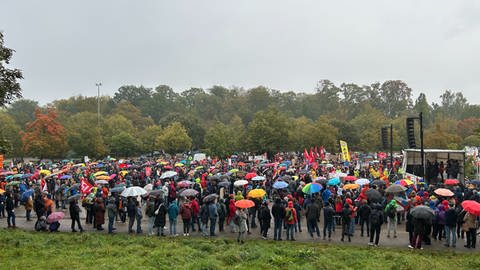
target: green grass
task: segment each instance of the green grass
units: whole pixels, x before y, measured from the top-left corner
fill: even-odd
[[[427,251],[387,248],[375,248],[307,243],[278,242],[257,240],[250,240],[241,246],[231,239],[221,239],[209,240],[197,238],[162,238],[142,236],[130,236],[126,234],[111,235],[91,233],[43,233],[2,229],[0,233],[0,269],[198,269],[366,269],[436,269],[480,269],[480,259],[477,253],[457,253],[450,251]]]

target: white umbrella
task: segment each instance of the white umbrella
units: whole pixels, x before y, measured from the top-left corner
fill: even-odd
[[[126,197],[131,197],[140,196],[146,194],[147,192],[145,189],[137,186],[133,186],[133,187],[126,188],[121,194],[121,196]]]
[[[234,186],[243,186],[249,183],[248,182],[247,180],[238,180],[234,182]]]
[[[108,181],[104,180],[98,180],[94,182],[97,184],[105,185],[108,184]]]
[[[144,189],[149,192],[152,191],[153,187],[153,185],[152,184],[148,184],[144,186]]]
[[[345,173],[339,173],[338,176],[339,178],[343,178],[347,176],[347,174]]]
[[[177,172],[173,171],[166,171],[168,172],[164,172],[160,177],[160,179],[164,179],[173,177],[177,175]]]
[[[364,178],[359,178],[361,179],[358,179],[354,182],[357,184],[361,186],[368,184],[369,184],[370,181],[369,180]]]
[[[252,180],[253,181],[264,181],[266,178],[264,176],[260,176],[256,175],[258,176],[253,177]]]

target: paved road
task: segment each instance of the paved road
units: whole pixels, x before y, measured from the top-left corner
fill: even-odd
[[[302,232],[296,233],[295,237],[297,241],[308,242],[317,242],[329,244],[367,246],[369,239],[366,235],[360,238],[360,225],[355,225],[355,233],[351,243],[340,241],[341,235],[341,226],[337,225],[330,242],[317,237],[311,238],[307,231],[305,218],[303,216],[302,223]],[[382,228],[379,246],[384,247],[408,248],[408,234],[405,230],[405,226],[402,222],[397,229],[397,238],[387,238],[386,224]],[[21,206],[16,209],[16,226],[21,229],[30,230],[34,230],[34,226],[36,218],[32,210],[32,221],[26,221],[24,208]],[[457,239],[457,248],[448,248],[443,246],[444,241],[436,241],[432,240],[432,245],[428,246],[424,245],[424,249],[444,250],[468,252],[475,252],[476,249],[471,250],[464,248],[465,239]],[[107,233],[107,224],[104,224],[105,231],[98,231],[90,224],[85,224],[85,210],[82,209],[81,217],[82,225],[85,231],[89,233]],[[63,232],[71,232],[70,226],[71,222],[69,215],[68,209],[64,209],[65,218],[60,221],[61,225],[59,230]],[[116,222],[115,227],[117,228],[116,233],[127,233],[128,229],[128,219],[126,223]],[[259,228],[251,229],[251,234],[247,236],[247,240],[252,239],[258,239],[263,241],[259,232]],[[237,234],[231,233],[230,228],[226,228],[225,232],[218,233],[219,237],[229,237],[234,238]],[[177,229],[178,237],[183,237],[183,225],[180,219],[177,222]],[[148,231],[147,227],[148,219],[144,217],[142,221],[142,227],[144,234]],[[0,228],[7,228],[6,218],[0,218]],[[201,233],[197,232],[191,232],[190,237],[201,237]],[[269,239],[273,239],[273,224],[269,231]],[[319,225],[320,230],[324,229],[322,220]],[[282,231],[282,239],[286,239],[285,231]],[[167,218],[167,229],[168,227],[168,216]],[[136,229],[136,222],[133,228]],[[168,230],[164,231],[168,234]],[[108,224],[108,217],[106,221]]]

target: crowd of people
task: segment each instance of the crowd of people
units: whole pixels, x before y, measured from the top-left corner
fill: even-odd
[[[128,224],[128,233],[164,236],[188,236],[197,231],[203,236],[214,237],[220,232],[236,233],[238,243],[244,243],[246,237],[258,224],[261,237],[266,239],[294,241],[306,223],[308,237],[331,241],[333,232],[341,228],[341,241],[350,241],[358,234],[369,239],[369,245],[378,246],[382,228],[386,229],[388,238],[397,239],[398,225],[404,223],[409,236],[409,247],[419,249],[436,241],[443,241],[446,247],[456,247],[458,238],[465,238],[465,248],[475,248],[479,213],[475,204],[480,202],[477,182],[465,183],[451,179],[438,181],[435,185],[403,179],[391,184],[384,172],[385,162],[371,162],[366,166],[359,166],[355,161],[347,164],[336,160],[317,160],[310,162],[299,156],[277,156],[271,161],[249,160],[238,157],[226,160],[207,159],[196,161],[187,158],[119,160],[110,159],[100,162],[84,163],[64,162],[13,163],[0,173],[0,217],[6,217],[8,227],[16,228],[15,208],[24,207],[27,222],[36,218],[34,228],[38,231],[58,231],[64,212],[69,212],[72,232],[83,232],[86,225],[102,232],[106,223],[108,233],[115,233],[118,222]],[[142,231],[142,224],[146,222],[147,232]],[[273,226],[273,234],[268,233]],[[176,230],[179,224],[183,229]]]

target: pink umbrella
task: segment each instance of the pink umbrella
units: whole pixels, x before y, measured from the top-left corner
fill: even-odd
[[[116,174],[113,174],[109,176],[110,181],[111,180],[117,176]]]
[[[253,172],[246,174],[245,179],[249,180],[256,176],[257,176],[257,174]]]
[[[65,216],[63,212],[53,212],[53,213],[49,215],[47,219],[47,223],[52,223],[60,220],[64,218],[64,216]]]

